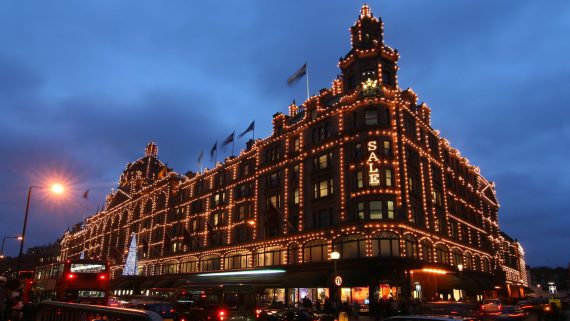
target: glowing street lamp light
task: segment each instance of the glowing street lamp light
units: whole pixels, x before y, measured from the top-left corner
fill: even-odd
[[[18,276],[20,270],[21,264],[21,260],[24,244],[25,239],[27,222],[28,218],[30,203],[32,191],[33,188],[45,188],[45,186],[30,185],[28,190],[26,207],[24,220],[22,232],[21,237],[20,247],[18,256],[16,272],[16,276]],[[57,194],[62,194],[65,190],[62,184],[56,183],[51,185],[49,189],[50,189],[52,193]]]
[[[51,186],[51,191],[56,194],[62,194],[64,192],[64,188],[63,185],[59,184],[60,183],[56,183]]]
[[[22,240],[24,239],[20,236],[6,236],[3,238],[2,245],[0,251],[0,259],[2,259],[4,258],[3,251],[6,239],[13,239]]]

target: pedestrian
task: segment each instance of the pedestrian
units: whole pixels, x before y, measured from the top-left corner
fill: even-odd
[[[316,309],[317,311],[321,311],[321,303],[320,299],[317,299],[316,302]]]
[[[4,320],[6,305],[6,300],[7,302],[9,292],[5,285],[7,280],[4,276],[0,276],[0,321]]]

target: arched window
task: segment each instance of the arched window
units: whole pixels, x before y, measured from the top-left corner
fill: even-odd
[[[224,259],[224,269],[228,270],[250,268],[249,263],[251,259],[251,254],[246,252],[244,253],[234,253],[227,255]]]
[[[488,272],[490,271],[489,260],[485,257],[483,258],[482,259],[482,271],[484,272]]]
[[[200,270],[203,271],[209,271],[220,270],[220,265],[221,259],[219,255],[209,255],[211,256],[206,256],[201,259],[200,262]]]
[[[188,258],[190,259],[186,259],[181,262],[180,271],[182,273],[186,273],[197,272],[198,270],[198,262],[197,258]]]
[[[366,240],[364,236],[360,235],[350,235],[337,238],[333,244],[334,250],[339,252],[341,256],[341,259],[346,259],[357,258],[366,256]]]
[[[166,275],[170,274],[174,274],[178,273],[178,263],[176,260],[172,260],[163,263],[163,274]]]
[[[291,265],[295,265],[299,263],[299,248],[298,244],[294,243],[292,244],[290,244],[287,249],[287,264]]]
[[[475,255],[473,259],[473,269],[477,271],[480,271],[481,269],[481,261],[479,256],[477,255]]]
[[[464,255],[464,268],[467,269],[473,269],[473,261],[472,256],[469,252],[465,252]]]
[[[327,257],[327,253],[326,248],[327,246],[324,240],[314,240],[306,243],[303,248],[303,262],[305,263],[316,262],[320,262],[324,261]]]
[[[277,265],[281,265],[285,264],[285,256],[286,252],[284,248],[280,247],[273,247],[269,248],[263,248],[259,249],[254,252],[253,263],[254,267],[270,266]]]
[[[398,235],[392,232],[385,231],[375,235],[372,239],[372,256],[389,257],[400,257],[399,239]]]
[[[457,266],[460,264],[464,265],[463,264],[463,253],[458,249],[453,249],[452,251],[453,263],[456,267]]]
[[[409,234],[406,234],[404,238],[405,243],[406,257],[417,259],[419,258],[418,249],[418,241],[413,235]]]
[[[437,245],[435,250],[436,254],[436,261],[439,263],[445,264],[449,264],[449,251],[447,247],[443,245],[439,244],[441,245]]]

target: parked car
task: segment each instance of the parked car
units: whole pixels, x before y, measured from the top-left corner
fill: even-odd
[[[481,311],[484,313],[498,313],[500,312],[502,307],[501,303],[499,299],[485,299],[482,304],[481,307]]]
[[[500,312],[501,313],[496,316],[496,319],[501,320],[521,320],[525,318],[529,314],[521,308],[516,306],[507,305],[503,305]]]

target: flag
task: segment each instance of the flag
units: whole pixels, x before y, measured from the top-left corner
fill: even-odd
[[[234,137],[235,131],[233,132],[223,141],[222,146],[225,146],[233,142],[234,141]]]
[[[288,78],[287,83],[290,85],[294,84],[299,79],[306,74],[307,68],[307,63],[305,63],[302,67],[291,76]]]
[[[83,194],[82,198],[83,197],[85,199],[89,198],[88,197],[89,189],[87,189]]]
[[[252,122],[245,131],[240,134],[239,137],[240,138],[242,137],[249,132],[254,130],[255,125],[255,121],[252,121]]]
[[[203,149],[199,155],[198,159],[197,160],[198,163],[201,164],[203,160],[204,153]]]
[[[211,160],[215,159],[214,158],[214,156],[217,150],[217,140],[214,145],[212,147],[210,153]]]
[[[282,210],[278,207],[272,202],[270,202],[269,206],[270,204],[269,214],[267,218],[269,220],[277,220],[280,218],[284,219],[284,220],[287,225],[291,230],[292,231],[296,231],[295,227],[291,224],[288,219],[285,219],[285,215]]]

